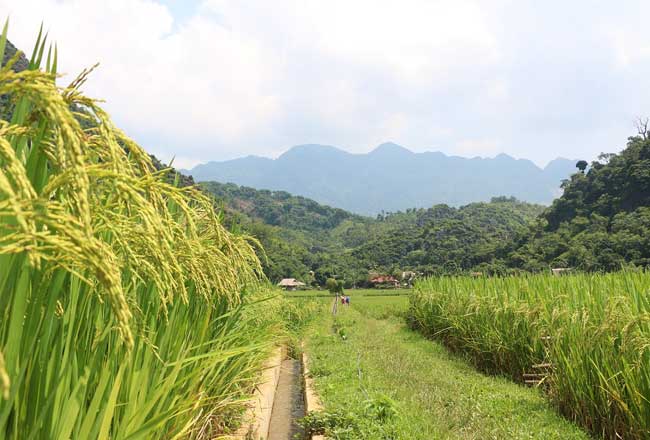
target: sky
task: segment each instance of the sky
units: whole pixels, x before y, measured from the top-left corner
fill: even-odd
[[[312,143],[333,145],[354,153],[368,152],[383,142],[393,141],[413,151],[440,151],[452,155],[492,157],[501,153],[532,160],[542,166],[555,157],[594,160],[599,153],[620,151],[634,131],[635,118],[650,115],[650,4],[647,0],[325,0],[0,0],[0,14],[10,17],[9,38],[21,49],[31,52],[41,21],[59,50],[62,86],[73,80],[82,68],[101,63],[82,90],[92,97],[103,100],[115,122],[148,151],[181,168],[212,160],[220,161],[250,155],[276,157],[294,145]]]

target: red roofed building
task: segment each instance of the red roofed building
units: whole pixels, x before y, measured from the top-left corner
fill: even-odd
[[[399,281],[395,277],[388,275],[379,275],[371,278],[370,281],[371,284],[375,285],[375,287],[399,287]]]

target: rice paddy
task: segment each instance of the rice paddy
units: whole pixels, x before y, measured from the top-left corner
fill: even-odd
[[[650,432],[650,273],[627,271],[613,274],[580,274],[558,277],[547,275],[528,275],[504,278],[473,278],[459,277],[433,278],[419,283],[410,299],[409,319],[412,325],[426,335],[441,341],[454,351],[466,354],[480,370],[507,376],[519,382],[530,381],[543,389],[554,404],[568,419],[573,420],[597,436],[605,438],[649,438]]]
[[[0,121],[0,437],[4,439],[64,439],[213,438],[228,431],[236,422],[244,400],[251,394],[263,362],[279,334],[279,298],[265,286],[251,237],[229,233],[222,225],[210,199],[194,188],[178,188],[164,172],[156,171],[148,154],[117,128],[95,100],[82,95],[81,88],[91,71],[85,71],[67,87],[56,86],[57,52],[39,35],[28,69],[17,73],[11,68],[17,56],[0,68],[0,94],[8,97],[10,120]],[[4,50],[7,26],[0,40],[0,55]]]
[[[306,420],[335,438],[587,438],[586,431],[600,438],[650,438],[650,273],[629,271],[611,274],[531,275],[503,278],[441,277],[420,281],[413,291],[351,291],[352,306],[341,306],[336,318],[330,312],[331,296],[323,291],[297,292],[282,297],[266,283],[255,249],[256,239],[226,230],[209,197],[193,187],[178,188],[168,170],[156,170],[149,155],[115,126],[100,104],[80,91],[93,69],[86,70],[66,87],[57,86],[57,52],[39,35],[27,71],[12,71],[16,57],[0,68],[0,95],[7,104],[0,112],[11,117],[0,121],[0,437],[4,439],[213,439],[234,431],[273,345],[305,339],[315,364],[311,367],[327,410],[323,419]],[[0,40],[0,55],[5,51],[6,25]],[[443,342],[443,346],[410,330],[406,323],[426,336]],[[485,376],[469,366],[466,359],[481,371],[499,377]]]
[[[331,314],[329,304],[324,300],[322,314],[305,333],[306,349],[311,356],[310,370],[325,407],[324,413],[313,415],[306,421],[309,427],[326,433],[328,438],[344,440],[363,439],[425,440],[446,439],[588,439],[587,435],[555,412],[539,390],[518,386],[507,379],[480,374],[461,358],[450,353],[440,344],[411,331],[403,321],[409,300],[405,297],[386,297],[368,296],[357,298],[352,290],[353,299],[350,307],[341,307],[336,317]]]

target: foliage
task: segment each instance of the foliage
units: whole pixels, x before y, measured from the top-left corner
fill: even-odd
[[[325,284],[325,288],[332,294],[341,294],[343,293],[344,285],[343,281],[338,281],[333,278],[328,278]]]
[[[299,196],[295,196],[283,191],[259,190],[229,183],[225,184],[214,182],[207,182],[200,185],[206,190],[227,203],[228,207],[260,220],[269,225],[318,234],[325,230],[333,229],[343,221],[348,219],[363,220],[363,217],[348,212],[344,210],[319,204],[312,200]]]
[[[507,258],[509,266],[531,271],[540,270],[549,266],[562,267],[572,267],[589,271],[615,271],[627,264],[646,267],[650,264],[650,140],[638,136],[630,138],[626,148],[620,154],[602,154],[599,161],[594,161],[586,174],[581,172],[575,174],[563,184],[564,192],[541,217],[531,231],[519,241]]]
[[[650,434],[650,372],[647,367],[650,363],[650,273],[629,271],[613,274],[586,274],[562,276],[540,275],[484,279],[457,277],[430,278],[417,284],[416,291],[410,298],[410,318],[413,325],[427,335],[442,340],[449,348],[467,353],[479,368],[492,373],[505,374],[522,382],[524,373],[543,373],[543,387],[561,412],[595,434],[610,438],[647,438]],[[532,368],[537,364],[552,364],[552,369],[543,370]]]
[[[413,271],[426,274],[439,273],[457,273],[474,269],[492,273],[507,272],[506,256],[515,238],[529,231],[529,225],[542,211],[542,207],[518,201],[514,198],[496,197],[488,203],[475,203],[460,208],[438,205],[428,209],[410,209],[404,212],[384,213],[374,219],[358,216],[279,191],[267,191],[210,182],[201,185],[225,205],[226,222],[241,228],[259,239],[265,250],[265,255],[260,255],[266,275],[274,281],[289,277],[306,280],[322,286],[331,276],[343,280],[346,288],[369,286],[369,271],[393,274],[400,280],[403,271]]]
[[[50,438],[55,439],[195,438],[223,433],[232,422],[231,416],[242,408],[241,400],[250,394],[277,332],[277,298],[260,283],[261,267],[248,237],[227,232],[213,209],[212,200],[197,190],[170,185],[164,172],[157,172],[147,154],[120,131],[98,105],[78,91],[90,72],[86,71],[68,87],[60,90],[55,83],[57,51],[45,51],[46,41],[40,35],[27,70],[11,70],[19,54],[0,68],[0,95],[7,98],[1,113],[12,118],[0,121],[0,437],[8,439]]]
[[[362,419],[357,415],[346,411],[336,412],[338,411],[328,412],[319,411],[317,412],[310,412],[298,422],[305,428],[306,435],[326,435],[330,438],[343,440],[362,439],[366,438],[360,425]]]
[[[367,399],[363,405],[353,411],[338,409],[340,410],[311,412],[299,421],[308,435],[324,435],[328,438],[335,440],[364,440],[369,438],[390,440],[397,438],[393,424],[398,417],[398,413],[395,402],[386,395],[378,395],[377,397]]]
[[[371,230],[370,238],[351,252],[355,257],[366,262],[366,266],[374,266],[389,273],[397,272],[401,274],[401,270],[412,270],[426,274],[459,273],[475,269],[483,269],[489,272],[499,272],[503,270],[498,258],[504,256],[504,245],[528,230],[529,224],[542,210],[541,206],[520,202],[513,198],[497,197],[489,203],[475,203],[456,209],[441,204],[428,209],[412,210],[379,216],[377,223]]]
[[[583,160],[581,160],[576,163],[576,168],[578,168],[580,172],[584,172],[588,166],[588,162]]]
[[[267,251],[267,261],[262,257],[265,273],[274,281],[287,276],[305,279],[323,286],[329,276],[344,280],[346,287],[367,287],[369,271],[400,276],[404,270],[426,275],[467,273],[473,271],[488,275],[547,270],[551,267],[570,267],[586,271],[614,271],[628,264],[645,267],[650,266],[650,140],[643,136],[631,137],[626,148],[619,154],[604,154],[589,167],[582,160],[576,164],[580,170],[563,183],[564,194],[547,209],[505,197],[495,197],[488,203],[474,203],[458,208],[438,204],[428,209],[409,209],[403,212],[381,213],[374,219],[357,216],[282,192],[259,191],[230,184],[209,183],[204,186],[227,203],[242,228],[260,239]]]

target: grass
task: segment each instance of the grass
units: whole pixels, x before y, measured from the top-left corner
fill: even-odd
[[[453,350],[466,353],[480,369],[492,373],[503,374],[521,382],[525,373],[542,374],[542,387],[555,405],[568,418],[577,422],[596,435],[606,438],[649,438],[650,429],[650,273],[628,271],[614,274],[581,274],[559,277],[548,275],[532,275],[505,278],[475,279],[459,277],[433,278],[419,283],[411,298],[410,319],[425,335],[438,339]],[[541,363],[553,365],[550,369],[532,368]]]
[[[507,439],[530,438],[587,439],[587,435],[555,413],[538,390],[519,386],[504,378],[489,377],[478,373],[464,361],[449,354],[445,348],[408,329],[404,323],[403,316],[409,304],[406,297],[366,297],[357,298],[349,308],[341,308],[337,318],[333,318],[325,301],[321,318],[307,330],[306,346],[311,358],[311,369],[317,389],[323,400],[326,412],[307,419],[310,426],[325,427],[329,436],[335,439]]]
[[[229,429],[253,389],[263,363],[279,334],[280,298],[260,280],[261,267],[248,237],[226,232],[214,210],[212,200],[193,188],[177,188],[164,172],[156,171],[148,154],[116,128],[96,102],[79,92],[89,71],[64,88],[55,86],[57,54],[39,34],[28,70],[16,74],[10,67],[16,58],[0,68],[0,94],[8,97],[9,108],[0,109],[0,114],[11,114],[11,120],[0,120],[0,439],[146,439],[213,438]],[[6,25],[0,41],[0,53],[6,42]]]
[[[343,292],[352,298],[370,296],[404,296],[409,294],[413,289],[347,289]],[[287,298],[305,297],[316,297],[331,298],[333,295],[326,290],[319,290],[312,289],[308,290],[287,291],[283,293]]]

